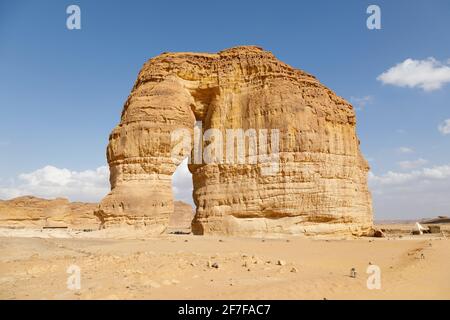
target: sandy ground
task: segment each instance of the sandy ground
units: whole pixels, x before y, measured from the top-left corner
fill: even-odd
[[[450,299],[450,240],[440,235],[407,236],[378,239],[367,238],[355,239],[309,239],[305,238],[267,239],[167,235],[156,238],[143,237],[139,239],[103,239],[81,233],[69,234],[65,231],[30,232],[25,230],[4,231],[0,232],[0,299],[325,299]],[[379,266],[381,271],[381,289],[368,290],[366,269],[371,264]],[[68,269],[73,264],[80,268],[80,290],[71,290],[67,288]],[[349,277],[351,268],[356,268],[356,278]],[[211,267],[216,263],[218,268]]]

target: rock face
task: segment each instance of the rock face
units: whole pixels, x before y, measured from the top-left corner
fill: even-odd
[[[65,227],[73,229],[88,229],[95,230],[99,229],[100,222],[94,214],[94,210],[97,208],[97,204],[86,203],[70,202],[66,199],[47,200],[29,196],[25,196],[5,201],[0,201],[0,227],[18,227],[31,228],[54,227]]]
[[[174,208],[171,187],[171,176],[184,157],[186,153],[173,154],[174,143],[170,134],[181,128],[192,134],[195,121],[202,121],[202,130],[215,129],[225,137],[228,129],[254,130],[259,133],[267,129],[272,140],[274,130],[279,130],[278,141],[270,140],[269,150],[272,164],[276,162],[277,172],[270,174],[263,173],[267,163],[255,161],[249,140],[245,143],[245,162],[204,162],[188,165],[193,177],[196,214],[192,226],[194,234],[225,234],[248,235],[283,234],[363,234],[372,228],[371,198],[367,185],[368,164],[361,154],[355,128],[356,124],[355,114],[351,105],[324,86],[313,76],[279,61],[269,52],[253,45],[228,49],[215,54],[195,53],[164,53],[145,63],[125,104],[120,123],[111,133],[107,153],[112,191],[101,203],[96,213],[105,227],[123,225],[147,226],[159,234],[166,228]],[[267,153],[259,148],[262,142],[258,140],[257,157]],[[203,142],[204,151],[211,142]]]
[[[181,201],[174,201],[174,211],[172,215],[171,213],[167,233],[178,233],[187,234],[191,233],[191,227],[192,221],[194,217],[195,212],[190,204],[185,203]]]

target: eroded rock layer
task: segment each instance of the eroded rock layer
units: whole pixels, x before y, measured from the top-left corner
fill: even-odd
[[[97,213],[105,226],[128,224],[150,226],[161,233],[167,226],[173,207],[171,176],[183,158],[181,154],[174,159],[172,152],[174,146],[170,136],[173,131],[182,128],[192,132],[195,120],[202,121],[202,131],[214,128],[226,135],[227,129],[259,130],[279,130],[279,140],[276,160],[278,169],[274,174],[263,174],[265,163],[251,161],[253,155],[246,149],[244,163],[202,163],[189,165],[194,184],[193,198],[196,205],[196,213],[192,226],[194,234],[209,234],[261,235],[270,234],[362,234],[370,230],[372,223],[371,197],[367,185],[368,164],[361,154],[355,129],[356,123],[354,110],[351,105],[324,86],[313,76],[279,61],[269,52],[254,46],[230,48],[215,54],[193,53],[166,53],[149,60],[143,67],[124,107],[120,124],[111,133],[107,154],[111,172],[112,191],[102,202]]]
[[[179,201],[174,201],[174,212],[170,216],[169,224],[168,226],[167,233],[178,234],[191,234],[191,227],[192,221],[194,217],[195,212],[190,204]]]
[[[0,227],[27,228],[68,228],[80,230],[98,230],[100,226],[100,222],[94,214],[94,210],[97,208],[97,204],[92,203],[70,202],[66,199],[61,198],[50,200],[37,198],[30,196],[25,196],[10,200],[0,201]]]

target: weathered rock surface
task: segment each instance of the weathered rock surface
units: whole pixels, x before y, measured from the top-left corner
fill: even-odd
[[[94,215],[94,211],[97,207],[97,204],[89,203],[70,202],[66,199],[59,198],[52,200],[42,199],[30,196],[26,196],[4,201],[0,200],[0,227],[18,227],[31,228],[54,227],[65,227],[75,229],[86,229],[97,230],[100,225],[99,219]]]
[[[368,164],[361,154],[355,128],[356,124],[355,114],[351,105],[324,86],[313,76],[277,60],[272,53],[253,46],[227,49],[216,54],[194,53],[166,53],[151,59],[144,65],[124,106],[120,123],[111,133],[107,153],[112,191],[101,203],[97,213],[105,227],[123,225],[148,226],[158,233],[166,229],[170,214],[174,211],[170,177],[185,155],[173,159],[171,133],[182,127],[192,132],[195,120],[202,121],[203,130],[214,128],[225,134],[226,129],[276,129],[280,131],[279,148],[279,172],[273,175],[262,174],[264,164],[247,161],[243,164],[207,163],[188,165],[193,177],[196,214],[192,227],[195,234],[234,234],[239,235],[288,234],[351,234],[360,235],[370,230],[372,223],[371,197],[367,185]],[[250,154],[246,151],[245,159],[250,160]]]
[[[171,213],[167,233],[180,233],[187,234],[191,233],[191,227],[192,221],[194,217],[195,212],[190,204],[185,203],[181,201],[174,201],[174,211],[172,215]]]

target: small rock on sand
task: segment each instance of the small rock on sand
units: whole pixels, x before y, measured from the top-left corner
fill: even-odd
[[[381,230],[375,230],[374,233],[374,237],[379,238],[384,238],[385,236],[384,232]]]
[[[282,266],[286,265],[286,262],[283,260],[278,260],[277,263],[277,265]]]

